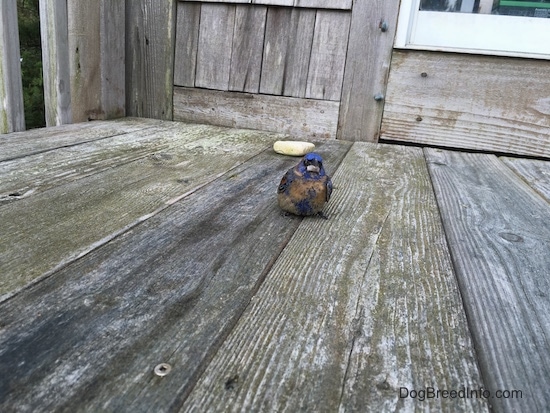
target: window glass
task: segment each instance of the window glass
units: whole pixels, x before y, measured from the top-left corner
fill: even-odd
[[[421,0],[420,5],[420,10],[425,11],[459,12],[470,13],[477,13],[499,15],[507,15],[531,17],[550,18],[550,0]]]

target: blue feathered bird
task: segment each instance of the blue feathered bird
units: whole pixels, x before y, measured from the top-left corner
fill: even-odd
[[[333,187],[331,179],[324,170],[322,157],[318,154],[313,152],[305,155],[301,161],[294,167],[288,170],[281,180],[278,189],[278,203],[281,209],[289,213],[302,216],[308,216],[317,214],[324,218],[327,218],[322,212],[324,205],[329,201]]]

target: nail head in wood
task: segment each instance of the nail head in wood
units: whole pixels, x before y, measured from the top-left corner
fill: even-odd
[[[170,365],[166,363],[161,363],[156,366],[155,365],[154,372],[155,374],[160,377],[163,377],[169,374],[172,368],[171,365]]]

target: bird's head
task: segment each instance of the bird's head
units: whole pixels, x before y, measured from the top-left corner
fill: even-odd
[[[320,155],[316,153],[312,152],[307,154],[306,154],[302,160],[302,163],[305,171],[309,173],[316,174],[323,176],[325,173],[323,166],[323,161]]]

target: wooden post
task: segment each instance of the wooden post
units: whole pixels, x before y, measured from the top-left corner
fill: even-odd
[[[72,123],[70,84],[68,35],[67,0],[40,0],[40,12],[44,87],[45,109],[46,125],[49,126]]]
[[[125,80],[124,76],[125,42],[125,0],[101,0],[97,1],[81,0],[70,0],[68,4],[68,38],[70,62],[71,96],[71,108],[74,122],[101,119],[117,118],[125,116]]]
[[[176,0],[151,1],[139,0],[126,1],[126,108],[128,116],[136,116],[172,120],[173,116],[173,71],[175,39]]]
[[[19,39],[17,19],[17,8],[15,0],[2,0],[0,3],[0,133],[5,133],[24,130],[25,126],[20,59]]]
[[[340,110],[338,131],[337,138],[349,140],[377,141],[379,137],[380,124],[383,110],[385,91],[386,87],[397,20],[399,1],[373,0],[356,0],[353,5],[348,50],[347,54]]]

